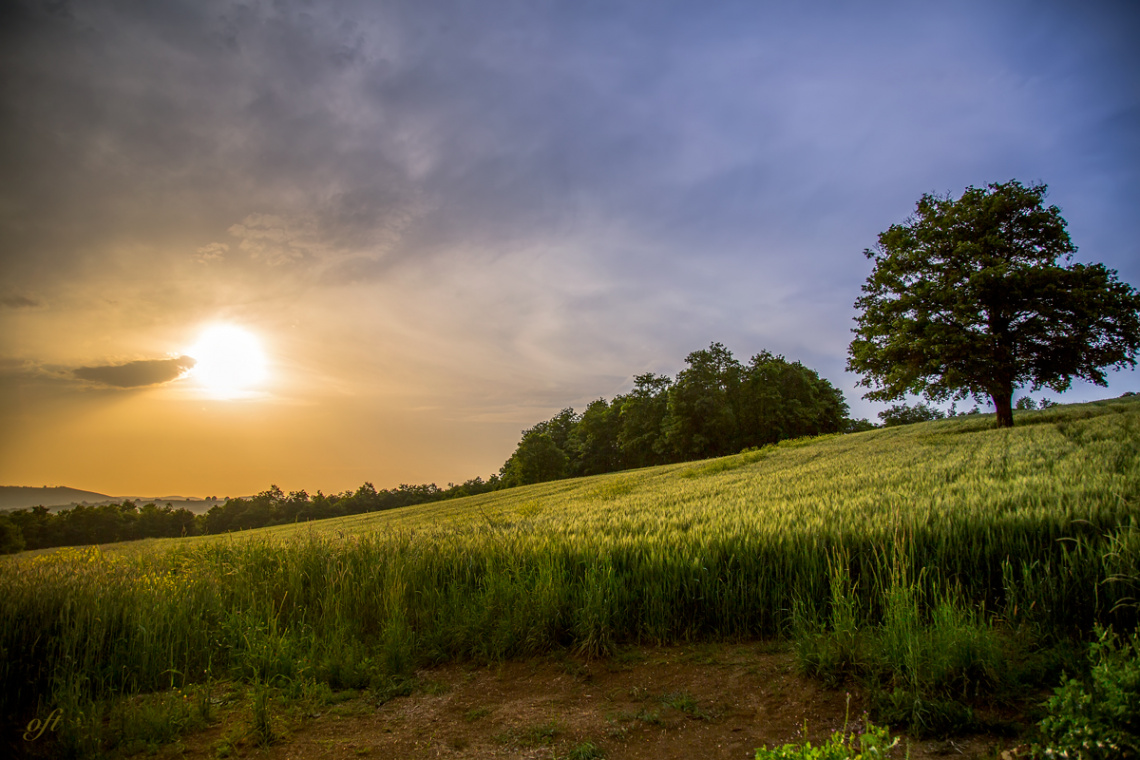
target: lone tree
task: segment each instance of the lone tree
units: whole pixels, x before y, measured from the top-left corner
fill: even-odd
[[[880,234],[876,248],[864,251],[875,266],[854,306],[861,310],[849,349],[848,369],[864,375],[859,384],[873,389],[865,398],[892,401],[913,392],[933,401],[990,397],[997,411],[998,427],[1013,426],[1011,399],[1015,388],[1026,385],[1064,391],[1075,376],[1106,386],[1104,369],[1135,366],[1140,343],[1140,294],[1102,265],[1069,264],[1075,250],[1058,207],[1042,205],[1048,187],[1011,182],[968,188],[958,200],[925,193],[917,204],[914,216]]]

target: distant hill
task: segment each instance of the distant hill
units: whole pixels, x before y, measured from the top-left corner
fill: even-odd
[[[57,507],[86,502],[90,504],[115,501],[114,497],[104,494],[66,487],[46,487],[0,486],[0,509],[9,510],[27,508],[35,506]]]
[[[72,507],[77,504],[100,505],[111,503],[121,503],[125,498],[139,505],[153,503],[163,506],[169,503],[174,509],[185,508],[196,513],[203,513],[225,499],[211,500],[181,496],[151,497],[118,497],[100,493],[65,487],[0,486],[0,510],[26,509],[36,506],[44,506],[55,510]]]

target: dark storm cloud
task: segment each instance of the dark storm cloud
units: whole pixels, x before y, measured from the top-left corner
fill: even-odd
[[[315,236],[286,239],[305,256],[316,258],[356,247],[390,245],[417,197],[385,136],[374,105],[358,99],[361,35],[342,11],[314,17],[286,4],[175,3],[125,7],[95,2],[72,5],[64,15],[37,4],[18,5],[5,36],[2,113],[4,182],[0,190],[0,230],[23,255],[4,254],[6,269],[43,275],[75,262],[98,261],[109,242],[146,246],[148,258],[194,254],[200,248],[246,242],[229,238],[226,230],[253,214],[278,216],[290,225],[315,228]],[[263,241],[257,251],[269,262],[282,257]]]
[[[3,231],[30,253],[7,263],[19,271],[54,272],[113,243],[139,243],[149,259],[179,255],[208,263],[329,266],[332,279],[379,276],[389,262],[455,249],[501,251],[542,240],[597,236],[616,219],[664,258],[692,256],[695,246],[756,262],[785,277],[791,266],[781,249],[791,239],[848,246],[840,235],[822,235],[821,224],[880,226],[921,193],[1002,179],[1028,168],[1038,177],[1048,167],[1028,152],[1060,147],[1024,140],[1023,126],[1037,118],[1045,131],[1073,130],[1076,117],[1036,80],[1041,68],[1001,52],[1045,49],[1068,61],[1096,42],[1059,29],[1070,19],[1054,11],[1022,16],[1038,5],[1017,4],[976,24],[982,3],[940,10],[886,2],[817,15],[774,4],[537,3],[236,3],[216,1],[122,5],[102,2],[23,4],[10,14],[4,57],[4,200]],[[1118,67],[1093,87],[1105,103],[1136,83]],[[1117,39],[1099,63],[1137,63]],[[612,276],[643,266],[621,266],[615,250]],[[1101,4],[1097,22],[1114,17],[1111,4]]]
[[[153,360],[141,360],[118,365],[111,365],[80,367],[73,370],[74,376],[80,379],[118,388],[130,388],[162,384],[178,379],[195,366],[196,362],[192,357],[184,356],[175,359]]]

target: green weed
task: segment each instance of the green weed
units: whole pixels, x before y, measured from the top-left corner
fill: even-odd
[[[600,760],[605,757],[605,753],[597,746],[591,742],[587,741],[574,746],[566,756],[566,760]]]
[[[488,707],[476,707],[466,712],[464,717],[467,722],[476,722],[487,716],[492,712]]]
[[[503,744],[520,747],[534,747],[552,744],[557,736],[563,731],[555,721],[551,720],[544,723],[525,727],[509,729],[496,736],[496,740]]]
[[[253,691],[252,704],[252,712],[250,724],[250,734],[253,741],[257,746],[264,747],[274,743],[279,738],[273,727],[273,722],[270,710],[270,687],[266,684],[256,684]]]
[[[1140,631],[1133,632],[1131,637],[1120,637],[1110,629],[1097,629],[1097,639],[1089,648],[1091,671],[1084,682],[1070,678],[1057,688],[1046,704],[1048,714],[1039,725],[1045,744],[1034,746],[1034,756],[1040,758],[1080,758],[1084,760],[1108,760],[1140,757]]]
[[[835,732],[824,744],[817,747],[808,742],[801,744],[786,744],[780,747],[771,749],[759,748],[755,749],[755,760],[868,760],[884,758],[898,745],[898,738],[891,739],[887,729],[875,726],[868,720],[864,733],[858,734],[848,734],[845,730]]]

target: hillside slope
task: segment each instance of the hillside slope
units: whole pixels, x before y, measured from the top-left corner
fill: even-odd
[[[254,683],[363,688],[401,678],[428,663],[483,661],[568,649],[590,657],[633,645],[764,638],[835,627],[843,614],[854,629],[875,630],[891,615],[911,615],[904,647],[936,647],[921,629],[941,618],[969,635],[993,625],[1042,637],[1088,633],[1098,621],[1131,630],[1138,618],[1128,599],[1140,598],[1140,399],[1132,398],[1020,414],[1015,429],[992,429],[992,418],[970,417],[783,444],[719,459],[561,481],[372,514],[223,535],[19,554],[0,559],[0,675],[9,688],[0,692],[0,710],[24,726],[38,704],[59,703],[76,712],[104,697],[172,688],[172,672],[184,683],[207,683],[220,676]]]
[[[0,510],[24,509],[36,506],[63,507],[85,502],[91,504],[113,501],[114,497],[99,493],[66,487],[50,487],[0,486]]]
[[[553,482],[383,512],[261,529],[241,534],[241,539],[285,540],[298,536],[345,537],[413,531],[420,535],[492,532],[517,539],[543,536],[563,541],[670,543],[679,536],[706,541],[725,536],[850,536],[867,533],[883,538],[934,532],[969,523],[1011,524],[1038,521],[1068,526],[1079,520],[1100,528],[1120,524],[1140,514],[1140,396],[1019,413],[1017,428],[993,430],[991,416],[972,416],[845,435],[791,441],[733,456]],[[233,541],[233,535],[185,539],[190,542]]]

